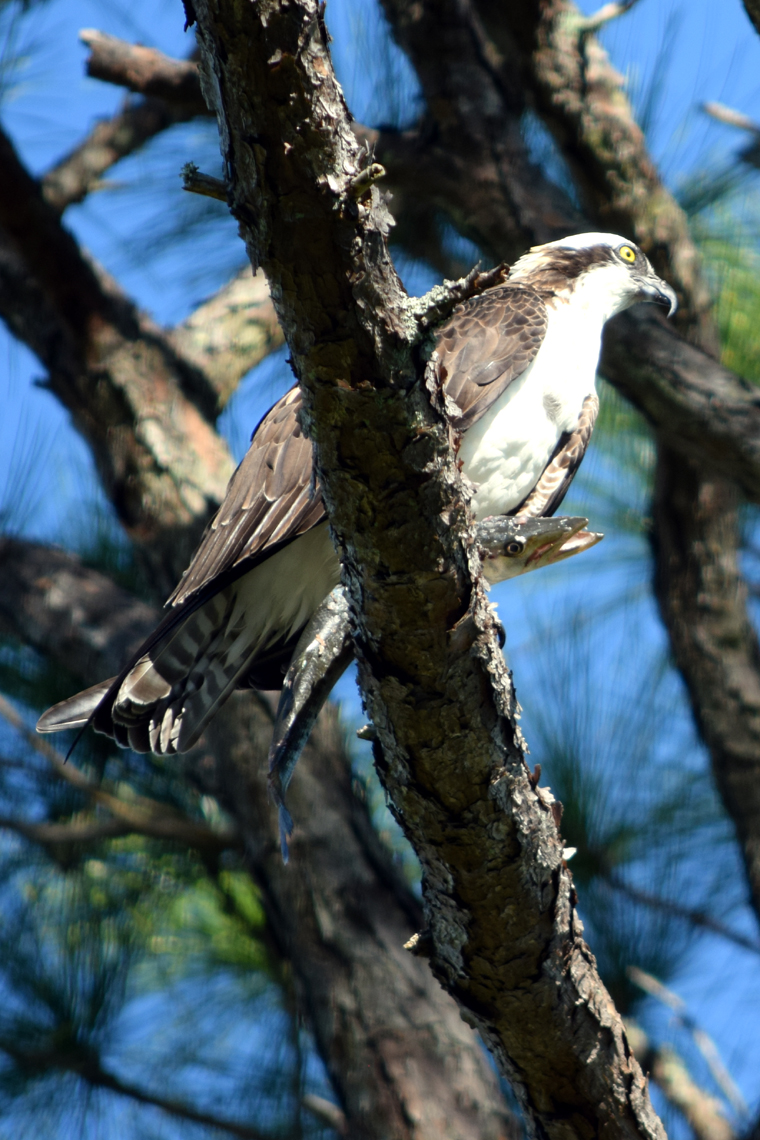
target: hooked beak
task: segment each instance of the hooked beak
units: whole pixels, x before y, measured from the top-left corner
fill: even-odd
[[[671,317],[677,310],[678,304],[676,293],[670,285],[652,273],[651,275],[640,279],[639,300],[652,302],[667,308],[667,316]]]

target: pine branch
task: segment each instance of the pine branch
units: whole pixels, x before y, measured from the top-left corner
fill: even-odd
[[[181,357],[162,331],[145,318],[105,275],[84,257],[72,235],[62,226],[58,213],[45,199],[40,186],[25,169],[7,136],[0,133],[0,223],[5,239],[0,241],[0,312],[12,332],[30,347],[49,371],[49,387],[72,413],[75,424],[89,442],[103,482],[124,524],[149,564],[158,590],[167,594],[183,569],[205,523],[222,498],[234,466],[228,450],[209,422],[215,416],[217,396],[202,373]]]
[[[0,1049],[13,1059],[20,1068],[37,1072],[56,1070],[75,1074],[94,1088],[106,1089],[135,1102],[159,1108],[173,1117],[209,1127],[246,1140],[269,1140],[269,1135],[252,1126],[195,1110],[185,1102],[154,1094],[131,1083],[122,1080],[101,1065],[99,1058],[92,1051],[82,1049],[70,1052],[49,1050],[32,1052],[23,1050],[14,1042],[3,1040],[0,1044]]]
[[[91,50],[85,66],[88,76],[125,88],[142,96],[155,98],[184,107],[189,117],[209,115],[208,109],[202,95],[195,60],[176,60],[154,49],[132,44],[94,29],[83,29],[78,37]]]
[[[115,116],[99,121],[83,141],[46,173],[41,180],[44,199],[56,212],[61,213],[70,206],[83,201],[88,194],[101,188],[103,175],[117,162],[134,153],[149,141],[175,124],[189,121],[196,116],[196,111],[185,104],[170,103],[159,98],[150,98],[135,102],[127,102]]]
[[[285,344],[264,273],[252,274],[250,266],[246,267],[216,294],[197,308],[186,321],[174,328],[169,335],[183,356],[200,367],[216,389],[219,409],[224,407],[246,373],[256,366],[268,355]]]
[[[606,879],[612,887],[640,904],[681,918],[685,921],[716,934],[753,953],[760,954],[760,941],[748,937],[718,921],[705,912],[685,906],[671,899],[662,898],[647,891],[643,891],[626,882],[619,875],[611,874]]]
[[[238,835],[234,829],[214,829],[181,815],[168,805],[144,796],[132,795],[126,800],[107,792],[98,784],[92,782],[58,751],[28,728],[22,718],[7,699],[0,694],[0,715],[15,729],[28,745],[45,759],[57,777],[69,784],[99,806],[105,808],[128,829],[150,837],[185,843],[200,850],[219,850],[238,845]],[[71,841],[76,839],[77,825],[66,825],[61,828],[51,824],[28,825],[23,821],[16,821],[14,829],[31,837],[34,830],[39,842],[62,842],[67,831]],[[59,830],[62,836],[58,839],[52,838]]]
[[[638,1061],[658,1086],[668,1101],[683,1115],[697,1140],[734,1140],[735,1134],[722,1112],[720,1103],[696,1084],[683,1061],[674,1050],[666,1046],[654,1046],[644,1031],[635,1023],[626,1021],[629,1040]]]
[[[480,1029],[530,1117],[549,1136],[603,1130],[615,1135],[662,1135],[641,1074],[632,1064],[621,1025],[583,943],[549,795],[533,788],[523,758],[514,697],[484,594],[470,578],[461,480],[443,426],[431,410],[413,350],[428,299],[408,305],[390,264],[384,239],[389,222],[376,186],[357,202],[352,189],[364,165],[330,61],[320,8],[309,0],[241,7],[225,0],[196,2],[204,90],[215,92],[230,179],[230,199],[253,261],[265,269],[306,399],[305,421],[315,444],[320,485],[344,559],[345,580],[352,603],[362,691],[378,735],[377,765],[397,815],[422,861],[426,929],[421,940],[436,975]],[[281,208],[296,196],[299,211]],[[572,1087],[572,1111],[564,1095]]]

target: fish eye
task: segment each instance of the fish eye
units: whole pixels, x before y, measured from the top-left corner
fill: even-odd
[[[630,264],[634,263],[636,260],[636,252],[630,245],[624,245],[618,248],[618,255],[625,261]]]
[[[518,555],[523,551],[525,544],[524,540],[513,539],[504,546],[504,553],[507,555],[514,556]]]

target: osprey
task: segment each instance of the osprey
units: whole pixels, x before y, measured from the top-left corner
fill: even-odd
[[[236,688],[279,689],[299,638],[322,602],[340,581],[340,565],[330,538],[320,492],[312,476],[312,448],[299,426],[300,390],[292,388],[263,418],[187,571],[167,603],[170,611],[121,674],[50,708],[38,721],[38,732],[51,732],[88,724],[138,752],[179,753],[193,746],[216,711]],[[472,509],[478,521],[497,514],[534,518],[552,515],[558,508],[585,453],[599,407],[594,385],[603,327],[608,319],[638,301],[653,301],[675,311],[676,295],[653,271],[645,255],[634,244],[614,234],[591,233],[535,247],[518,260],[505,283],[459,305],[437,336],[437,367],[452,426],[461,433],[459,456],[474,491]]]

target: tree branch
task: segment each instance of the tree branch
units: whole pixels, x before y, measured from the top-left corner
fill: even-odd
[[[91,192],[99,188],[104,174],[118,161],[140,149],[145,143],[173,125],[191,120],[198,113],[186,104],[170,103],[156,97],[127,103],[115,116],[98,122],[84,140],[45,174],[41,181],[44,199],[56,212],[61,213],[71,205],[81,202]]]
[[[738,567],[739,502],[734,488],[728,483],[706,479],[699,465],[685,461],[663,448],[659,455],[655,489],[656,595],[671,641],[675,661],[686,681],[695,719],[710,752],[718,789],[737,830],[756,913],[760,914],[760,646],[746,609],[747,591]]]
[[[0,634],[14,637],[65,664],[66,668],[79,677],[93,678],[92,684],[118,671],[156,626],[158,615],[156,609],[128,595],[103,575],[97,575],[74,556],[57,548],[5,536],[0,539],[0,575],[4,584],[0,594]]]
[[[106,791],[98,784],[92,782],[47,742],[28,729],[21,717],[6,698],[0,695],[0,715],[19,733],[29,746],[45,758],[58,778],[68,783],[86,796],[94,803],[106,809],[127,827],[123,834],[132,831],[154,838],[187,843],[200,850],[221,850],[238,844],[238,834],[232,829],[214,829],[179,814],[170,806],[144,796],[134,795],[127,801]],[[77,825],[29,824],[17,820],[14,829],[32,837],[31,832],[36,831],[39,842],[62,842],[67,831],[72,839],[76,838]],[[50,838],[60,831],[60,838]],[[47,831],[49,839],[42,838]]]
[[[187,319],[168,334],[180,353],[202,370],[214,386],[220,410],[225,406],[243,376],[285,343],[263,271],[252,276],[250,265],[246,267],[216,294],[197,308]]]
[[[183,60],[174,59],[154,49],[132,44],[94,29],[83,29],[78,37],[91,50],[85,66],[88,76],[119,86],[146,97],[160,99],[168,103],[183,106],[188,117],[208,115],[209,111],[201,93],[196,63],[193,59]]]
[[[279,951],[290,962],[299,998],[346,1113],[351,1136],[376,1140],[424,1140],[519,1139],[521,1128],[506,1108],[480,1044],[423,962],[402,949],[421,921],[420,908],[373,830],[363,800],[357,796],[335,711],[325,711],[303,755],[290,793],[299,824],[293,836],[293,857],[287,869],[282,866],[275,813],[268,798],[266,764],[274,713],[273,703],[249,695],[235,699],[213,724],[204,747],[183,761],[196,784],[221,801],[245,838],[248,866],[260,888]],[[150,609],[71,556],[49,549],[51,572],[44,575],[45,547],[6,539],[0,548],[3,587],[0,630],[50,654],[89,685],[119,670],[127,646],[141,640]]]
[[[634,966],[630,966],[626,972],[633,983],[674,1011],[678,1023],[689,1032],[696,1046],[702,1055],[713,1079],[734,1111],[741,1117],[748,1117],[747,1105],[725,1066],[712,1039],[697,1023],[689,1013],[686,1002],[652,975]]]
[[[682,1059],[668,1046],[655,1047],[646,1034],[637,1024],[627,1021],[626,1026],[629,1040],[639,1063],[661,1090],[668,1101],[681,1112],[692,1130],[696,1140],[734,1140],[734,1132],[721,1110],[721,1104],[695,1083]]]
[[[50,388],[71,412],[76,426],[89,442],[106,489],[128,531],[148,561],[158,590],[168,592],[184,567],[202,529],[223,496],[234,466],[226,446],[208,421],[215,415],[217,396],[201,372],[181,358],[165,336],[118,291],[116,285],[84,258],[76,243],[20,161],[9,139],[0,133],[0,225],[7,239],[0,242],[0,311],[11,331],[26,343],[48,369]]]
[[[73,1073],[93,1087],[103,1088],[141,1104],[157,1107],[176,1118],[207,1126],[246,1140],[269,1140],[269,1135],[252,1126],[195,1110],[184,1102],[153,1094],[129,1082],[123,1081],[114,1074],[103,1068],[98,1057],[91,1051],[80,1047],[69,1052],[61,1050],[31,1051],[22,1050],[16,1042],[1,1040],[0,1049],[11,1057],[21,1069],[37,1072],[56,1070]]]
[[[362,160],[331,68],[319,7],[308,0],[243,7],[208,0],[196,5],[204,89],[217,107],[232,204],[253,261],[264,267],[306,398],[308,427],[316,442],[320,481],[344,558],[345,579],[354,612],[362,689],[381,743],[376,760],[398,816],[422,860],[426,928],[423,942],[436,974],[483,1033],[536,1127],[552,1137],[602,1129],[616,1135],[663,1135],[648,1100],[645,1082],[630,1056],[619,1020],[583,943],[549,797],[531,786],[515,721],[514,696],[482,588],[472,586],[462,518],[463,491],[441,422],[432,414],[419,381],[414,351],[418,330],[390,266],[383,237],[388,225],[375,187],[357,204],[352,189]]]

